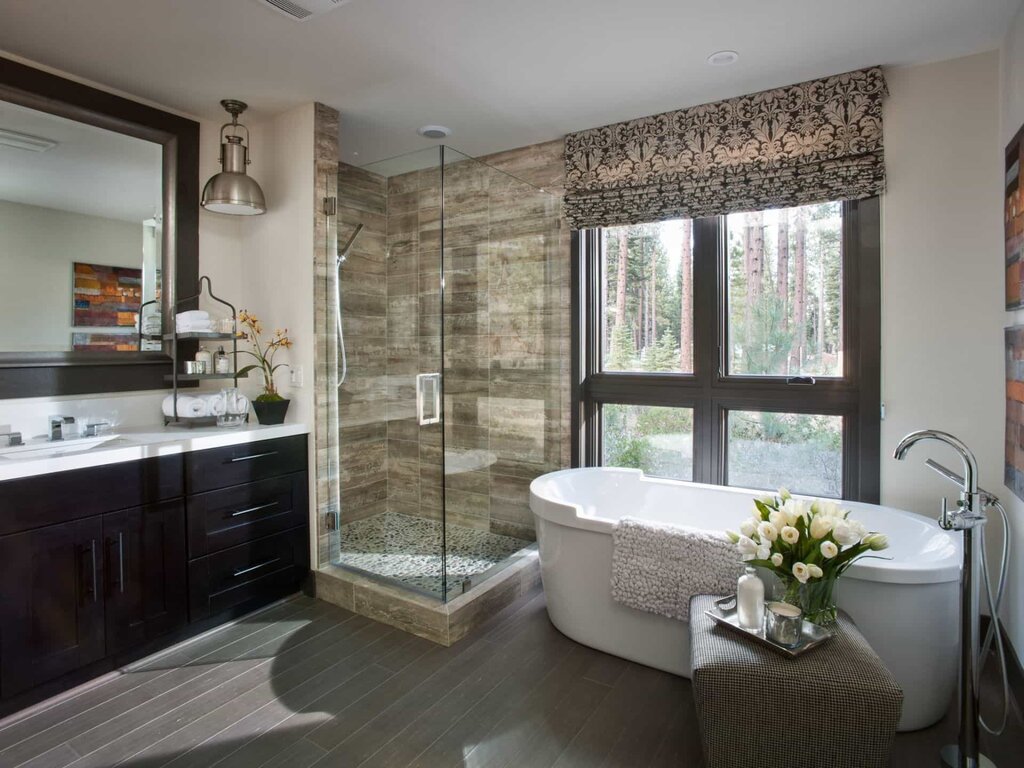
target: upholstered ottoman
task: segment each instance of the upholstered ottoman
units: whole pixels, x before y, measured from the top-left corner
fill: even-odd
[[[713,608],[714,596],[697,596],[691,601],[689,617],[692,655],[692,682],[707,768],[887,768],[895,730],[901,714],[902,690],[846,614],[840,614],[834,638],[793,660],[716,625],[704,612]]]

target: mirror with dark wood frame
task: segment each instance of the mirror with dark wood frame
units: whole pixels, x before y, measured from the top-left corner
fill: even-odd
[[[161,317],[165,329],[174,297],[195,294],[198,277],[199,124],[191,120],[7,59],[0,58],[0,117],[12,125],[0,125],[11,139],[6,148],[8,179],[20,178],[2,191],[3,214],[20,226],[7,228],[6,245],[17,253],[0,255],[32,261],[45,255],[54,261],[45,270],[8,262],[3,280],[21,280],[27,294],[40,296],[4,316],[5,334],[0,341],[0,398],[66,395],[165,388],[172,369],[170,342],[140,344],[137,332],[140,314],[157,328]],[[67,146],[47,157],[29,158],[28,143],[51,150],[59,134]],[[103,228],[106,238],[88,249],[85,232]],[[179,357],[187,357],[196,342],[180,342]],[[36,233],[49,230],[50,244],[34,243]],[[90,195],[107,200],[90,208],[85,201]],[[89,294],[112,293],[108,300],[91,300]],[[138,267],[117,252],[134,252]],[[34,231],[28,221],[34,216],[42,220]],[[56,237],[61,228],[68,231],[67,237]],[[130,245],[137,236],[138,251]]]

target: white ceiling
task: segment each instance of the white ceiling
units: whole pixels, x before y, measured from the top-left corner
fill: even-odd
[[[572,131],[875,64],[902,65],[952,58],[996,47],[1021,0],[573,0],[357,0],[306,23],[294,22],[256,0],[0,0],[0,49],[202,117],[221,119],[219,99],[232,96],[249,102],[253,121],[312,99],[327,103],[342,112],[342,156],[360,164],[433,144],[414,133],[422,124],[439,123],[454,129],[448,143],[474,156],[554,138]],[[718,69],[705,64],[707,55],[719,49],[735,49],[742,55],[738,64]]]
[[[41,153],[0,145],[0,200],[16,202],[88,215],[140,223],[162,212],[162,147],[158,144],[0,101],[0,128],[58,142],[56,146]]]

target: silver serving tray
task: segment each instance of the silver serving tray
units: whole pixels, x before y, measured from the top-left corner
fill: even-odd
[[[801,639],[797,646],[790,648],[779,644],[767,638],[762,629],[748,629],[740,626],[736,611],[737,603],[735,594],[714,601],[715,609],[705,611],[706,615],[713,619],[716,623],[791,658],[795,658],[832,638],[834,633],[830,630],[804,620],[802,627]]]

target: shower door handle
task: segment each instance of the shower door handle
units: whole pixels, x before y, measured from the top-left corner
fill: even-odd
[[[416,404],[418,421],[420,425],[426,425],[438,423],[441,419],[441,373],[423,373],[416,376]]]

